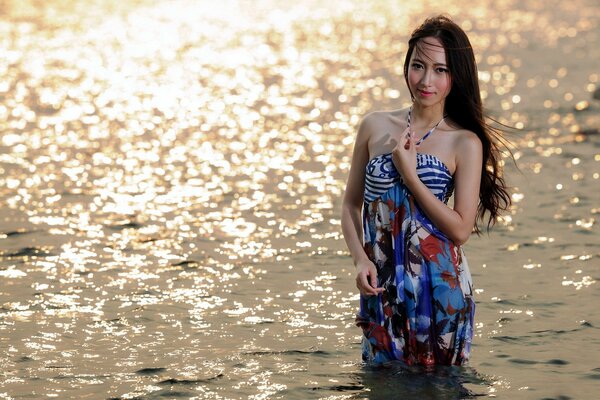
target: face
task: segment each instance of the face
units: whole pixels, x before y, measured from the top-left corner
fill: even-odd
[[[446,61],[446,54],[443,45],[439,39],[432,37],[427,37],[420,40],[415,47],[410,57],[408,72],[408,82],[410,90],[414,98],[414,102],[422,106],[430,107],[435,105],[443,107],[445,99],[449,93],[451,88],[451,79],[449,70]]]

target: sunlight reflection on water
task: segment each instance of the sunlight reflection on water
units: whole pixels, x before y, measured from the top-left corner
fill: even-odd
[[[584,394],[598,376],[598,366],[573,354],[599,324],[592,290],[597,290],[598,181],[600,177],[599,133],[598,72],[591,67],[598,58],[598,8],[586,0],[550,6],[540,1],[493,3],[436,2],[395,5],[380,2],[302,1],[285,8],[273,1],[245,2],[88,2],[84,5],[59,0],[46,2],[2,2],[0,24],[2,56],[0,60],[0,196],[1,202],[0,253],[0,359],[4,368],[1,399],[26,395],[80,397],[95,393],[124,398],[180,395],[207,398],[363,398],[377,394],[379,377],[361,369],[358,357],[359,331],[352,325],[358,298],[352,283],[352,268],[340,231],[339,209],[357,123],[370,110],[407,106],[409,98],[401,71],[408,33],[424,17],[444,10],[468,30],[477,54],[482,94],[492,115],[518,129],[509,134],[521,174],[507,162],[515,206],[489,237],[473,238],[467,247],[479,295],[477,334],[473,365],[484,377],[466,374],[459,380],[473,391],[508,398]],[[442,376],[435,391],[427,393],[427,377],[416,389],[424,399],[445,393],[452,398],[457,387]],[[568,344],[557,350],[551,335],[561,335]],[[539,353],[524,355],[523,345],[539,345]],[[514,365],[530,369],[515,376]],[[558,372],[564,381],[552,384]]]

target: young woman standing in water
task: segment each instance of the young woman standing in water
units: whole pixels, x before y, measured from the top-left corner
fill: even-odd
[[[404,66],[405,79],[413,102],[408,109],[372,113],[363,118],[357,134],[342,210],[342,227],[345,239],[357,269],[356,281],[361,297],[356,323],[363,331],[363,360],[376,365],[399,359],[410,365],[462,365],[468,360],[473,333],[474,303],[469,268],[461,248],[487,212],[489,216],[487,225],[493,224],[500,211],[509,208],[510,200],[499,166],[499,150],[494,140],[494,132],[484,120],[475,59],[471,45],[464,31],[447,17],[440,16],[426,20],[411,36]],[[446,203],[454,192],[453,208]]]

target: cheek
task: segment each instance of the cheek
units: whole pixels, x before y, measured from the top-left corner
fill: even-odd
[[[450,76],[444,76],[440,81],[440,89],[442,89],[441,91],[446,95],[448,95],[450,93],[452,84]]]
[[[410,86],[414,88],[415,87],[416,87],[420,79],[420,78],[419,74],[415,71],[414,70],[410,70],[408,74],[408,81]]]

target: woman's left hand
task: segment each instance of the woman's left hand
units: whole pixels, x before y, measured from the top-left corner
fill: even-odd
[[[417,154],[417,144],[413,134],[408,127],[403,133],[401,141],[392,151],[392,160],[395,167],[402,177],[406,185],[415,178],[418,178],[416,171],[417,162],[416,158]]]

